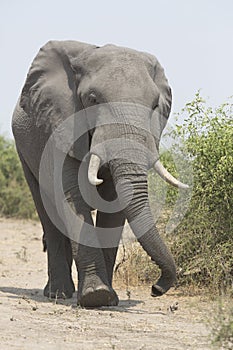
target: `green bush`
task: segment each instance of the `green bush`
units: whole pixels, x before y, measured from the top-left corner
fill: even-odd
[[[179,283],[188,283],[193,282],[198,285],[211,287],[216,292],[232,288],[233,282],[233,194],[233,123],[232,104],[226,103],[216,109],[208,108],[198,92],[193,102],[187,104],[183,112],[186,116],[182,128],[178,125],[172,134],[175,139],[182,140],[182,144],[177,145],[177,152],[181,151],[186,153],[187,160],[192,161],[194,183],[192,197],[187,214],[171,238],[172,250],[177,262],[179,270]]]
[[[1,156],[0,163],[0,216],[23,218],[29,219],[30,218],[37,218],[33,200],[24,176],[21,164],[18,157],[15,147],[14,142],[8,140],[2,136],[0,136],[0,152]]]
[[[164,202],[165,206],[165,208],[169,208],[174,204],[177,197],[178,193],[177,189],[169,185],[169,187],[156,173],[153,169],[149,171],[148,178],[148,189],[152,208],[157,205],[155,204],[158,202]],[[177,176],[177,173],[175,164],[174,160],[170,151],[166,150],[167,151],[162,151],[162,153],[160,157],[160,160],[167,170],[175,176]]]

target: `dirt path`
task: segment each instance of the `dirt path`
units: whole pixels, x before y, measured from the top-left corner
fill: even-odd
[[[160,298],[154,299],[149,296],[149,288],[143,289],[131,289],[130,300],[125,291],[116,287],[121,302],[118,307],[89,310],[81,309],[76,307],[76,295],[68,301],[50,301],[43,297],[43,288],[46,282],[46,254],[42,253],[41,234],[42,236],[40,225],[36,223],[10,220],[0,220],[0,235],[1,239],[0,254],[0,349],[54,349],[58,350],[69,349],[124,349],[163,350],[212,349],[209,343],[207,321],[210,317],[213,305],[199,297],[183,297],[177,292],[172,291]],[[178,310],[172,312],[169,307],[179,302]]]

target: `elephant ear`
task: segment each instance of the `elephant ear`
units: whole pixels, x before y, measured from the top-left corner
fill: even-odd
[[[172,97],[172,93],[167,79],[165,75],[164,70],[156,58],[154,56],[154,74],[153,79],[159,91],[159,98],[158,105],[155,109],[152,115],[151,122],[151,131],[154,136],[156,144],[158,148],[162,132],[166,125],[168,120],[171,109]]]
[[[33,124],[44,133],[51,134],[56,130],[56,134],[61,134],[59,147],[64,150],[66,149],[63,126],[63,122],[69,117],[82,108],[82,107],[77,95],[77,83],[75,74],[72,69],[71,61],[78,58],[84,51],[96,46],[94,46],[74,41],[51,41],[42,47],[32,63],[23,88],[20,101],[20,105],[29,117],[33,119]],[[88,150],[89,146],[89,137],[87,133],[76,141],[69,153],[71,155],[82,159],[84,155]]]

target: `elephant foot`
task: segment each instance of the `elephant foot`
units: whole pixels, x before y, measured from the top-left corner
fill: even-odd
[[[118,297],[116,293],[111,287],[106,285],[103,283],[96,284],[94,283],[90,284],[85,286],[87,287],[82,286],[81,288],[79,285],[78,294],[78,305],[89,308],[105,306],[117,306],[119,301]]]
[[[151,295],[152,297],[156,297],[161,296],[167,292],[164,290],[164,289],[157,285],[152,285],[151,291]]]
[[[170,288],[174,286],[175,281],[174,279],[164,278],[162,275],[155,285],[152,285],[151,292],[151,296],[153,297],[157,297],[161,296],[167,292]]]
[[[73,294],[75,290],[75,287],[73,282],[72,279],[67,282],[62,281],[60,282],[51,282],[50,279],[44,289],[44,296],[45,296],[51,299],[55,298],[58,299],[65,299],[72,298]]]

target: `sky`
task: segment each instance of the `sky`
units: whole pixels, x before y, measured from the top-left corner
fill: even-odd
[[[194,98],[196,92],[201,88],[201,93],[211,106],[217,106],[226,101],[233,93],[233,0],[123,0],[113,1],[107,0],[89,1],[69,0],[64,1],[54,0],[42,0],[38,1],[26,0],[1,0],[0,5],[0,127],[0,133],[12,138],[11,127],[11,116],[23,85],[30,65],[41,46],[51,39],[60,40],[75,40],[100,45],[110,43],[148,52],[156,56],[164,68],[173,92],[172,120],[175,113],[179,112],[183,106]]]

